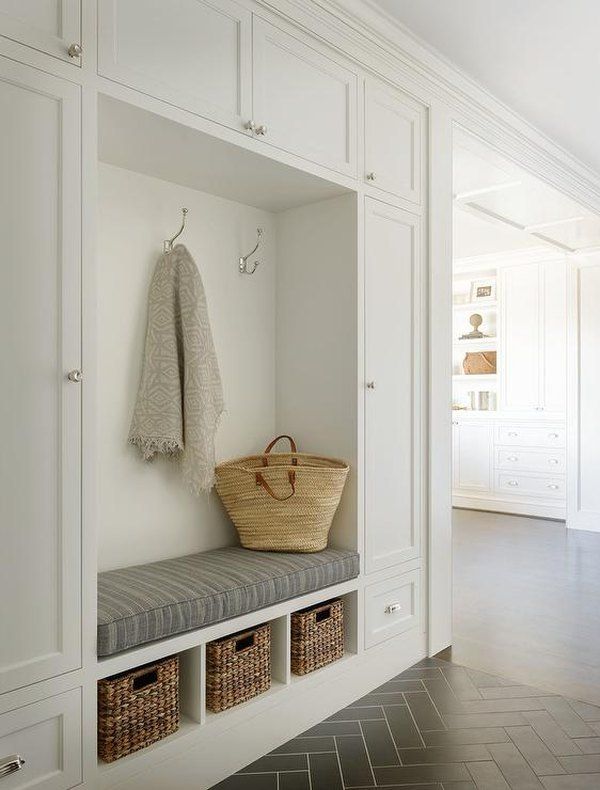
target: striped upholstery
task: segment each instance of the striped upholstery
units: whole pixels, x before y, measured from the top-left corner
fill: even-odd
[[[355,552],[333,549],[311,554],[256,552],[237,547],[231,547],[169,560],[100,573],[98,579],[98,656],[107,656],[152,641],[232,618],[313,591],[357,577],[359,570],[359,556]]]

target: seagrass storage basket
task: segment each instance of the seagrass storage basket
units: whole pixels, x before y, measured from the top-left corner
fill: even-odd
[[[295,442],[291,437],[284,435],[273,440],[262,455],[248,456],[223,463],[216,467],[216,488],[232,521],[236,527],[243,547],[262,551],[316,552],[327,548],[329,531],[342,494],[349,468],[345,461],[314,455],[298,453]],[[272,448],[282,437],[290,441],[291,453],[272,453]]]
[[[497,351],[486,351],[484,352],[467,352],[463,361],[463,370],[466,375],[476,375],[495,374],[497,371]]]
[[[344,657],[344,625],[343,602],[340,598],[331,601],[304,609],[291,615],[291,671],[297,675],[304,675]]]
[[[268,623],[251,630],[242,632],[206,644],[206,703],[208,710],[216,713],[223,711],[248,700],[268,690],[271,685],[271,629]]]
[[[179,726],[179,666],[178,655],[102,680],[98,681],[98,755],[104,762],[111,762],[141,749],[175,732]]]

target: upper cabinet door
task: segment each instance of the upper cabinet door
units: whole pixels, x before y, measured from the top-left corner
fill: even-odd
[[[422,143],[424,108],[408,97],[380,82],[367,79],[365,86],[365,167],[364,179],[367,183],[389,193],[417,204],[421,202],[422,158]]]
[[[536,411],[540,409],[540,391],[539,363],[541,336],[540,332],[539,267],[537,263],[506,267],[501,272],[501,343],[499,359],[499,376],[501,384],[501,394],[500,401],[501,409],[507,411]]]
[[[0,625],[0,693],[78,668],[81,664],[80,636],[81,626],[80,451],[81,383],[68,380],[68,373],[81,365],[80,329],[80,92],[76,85],[0,58],[0,114],[3,120],[0,153],[0,232],[4,257],[0,272],[0,334],[2,338],[0,409],[4,442],[0,456]]]
[[[251,114],[251,14],[232,0],[99,0],[99,74],[172,104],[242,131]]]
[[[543,349],[540,360],[541,368],[540,374],[541,402],[544,412],[556,412],[562,414],[566,413],[567,365],[567,273],[566,264],[560,261],[543,264],[541,268],[541,300]]]
[[[287,151],[346,175],[356,175],[357,144],[356,140],[357,118],[357,78],[355,74],[298,37],[290,35],[255,17],[253,43],[253,119],[261,139]]]
[[[365,511],[366,571],[371,573],[420,556],[420,469],[420,420],[419,352],[420,324],[419,296],[420,290],[420,230],[418,217],[375,200],[367,199],[365,211],[365,373]]]
[[[80,66],[80,54],[73,47],[81,46],[81,0],[0,0],[0,35]]]

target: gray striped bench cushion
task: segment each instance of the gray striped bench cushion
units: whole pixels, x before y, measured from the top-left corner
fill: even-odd
[[[356,577],[359,572],[359,556],[355,552],[333,549],[311,554],[256,552],[237,547],[230,547],[169,560],[100,573],[98,579],[98,656],[107,656],[149,642],[225,620]]]

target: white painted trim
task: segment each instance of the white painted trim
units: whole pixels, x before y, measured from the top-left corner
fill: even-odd
[[[566,520],[567,512],[565,507],[556,507],[531,504],[524,502],[513,503],[491,497],[483,497],[467,496],[455,494],[452,498],[453,508],[464,509],[470,509],[515,515],[528,516],[562,521]]]

